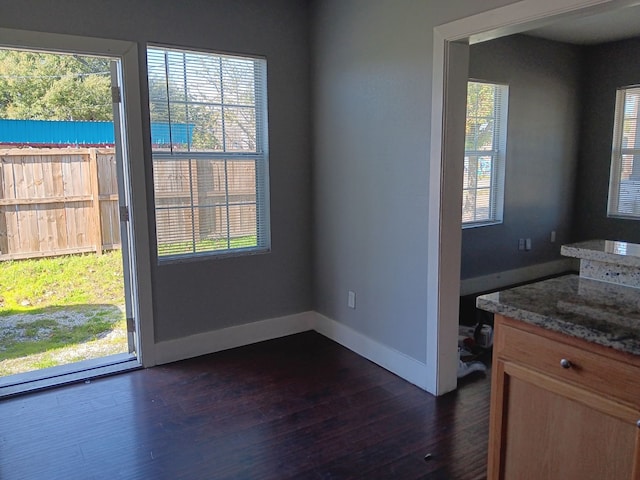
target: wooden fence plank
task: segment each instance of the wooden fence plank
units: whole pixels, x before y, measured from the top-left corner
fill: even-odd
[[[101,212],[99,196],[99,178],[97,154],[96,149],[90,149],[88,157],[89,161],[88,167],[89,177],[89,183],[90,193],[92,197],[90,217],[87,225],[90,231],[89,237],[95,248],[97,254],[102,256],[102,245],[103,245],[101,220],[100,216]]]
[[[99,150],[97,158],[98,170],[100,213],[102,232],[102,241],[105,248],[112,248],[107,246],[120,245],[120,225],[118,211],[119,200],[118,193],[118,186],[115,154],[113,150],[107,151]]]
[[[45,217],[45,224],[43,230],[46,234],[47,244],[45,248],[39,249],[42,251],[48,251],[55,250],[59,248],[55,225],[55,206],[53,205],[42,204],[41,208]],[[49,161],[42,161],[41,163],[43,182],[43,196],[42,200],[47,200],[54,196],[53,175],[53,157],[49,157]]]
[[[66,204],[67,208],[67,220],[69,235],[69,248],[78,248],[87,247],[84,241],[84,216],[84,202],[71,202]],[[68,172],[65,172],[65,187],[68,188],[70,193],[74,195],[78,194],[79,192],[86,193],[82,187],[83,183],[81,164],[75,155],[68,155],[65,159],[68,159]]]
[[[49,243],[50,240],[47,234],[47,215],[46,208],[41,204],[35,205],[35,213],[37,220],[38,242],[37,247],[38,251],[49,251],[53,247]],[[35,198],[42,199],[46,198],[45,189],[44,173],[43,166],[45,163],[49,163],[50,159],[43,159],[46,161],[37,161],[37,159],[33,158],[33,175]]]
[[[64,200],[55,207],[55,228],[57,236],[56,245],[56,251],[64,249],[68,247],[68,234],[66,220],[66,215],[65,200]],[[57,198],[64,197],[64,182],[62,165],[63,161],[60,157],[56,157],[52,164],[53,197]]]
[[[32,238],[36,236],[37,232],[33,230],[33,225],[31,220],[32,214],[27,205],[24,209],[17,210],[18,235],[17,239],[19,243],[17,247],[17,251],[33,251],[34,249],[31,243]],[[31,192],[31,181],[30,183],[28,164],[24,155],[14,164],[14,168],[16,181],[16,198],[21,197],[27,197]]]
[[[0,255],[4,252],[8,251],[8,245],[6,217],[5,208],[0,205]],[[4,158],[0,158],[0,198],[4,197],[4,193],[6,186],[7,166],[7,162],[5,162]]]
[[[71,166],[71,158],[67,155],[60,156],[61,183],[62,185],[62,193],[64,197],[71,197],[74,193],[70,181],[72,177]],[[65,200],[63,213],[66,242],[65,246],[66,250],[75,246],[74,240],[72,236],[72,231],[70,224],[74,219],[72,209],[68,206],[72,203]]]
[[[115,215],[111,203],[113,202],[100,202],[100,214],[101,226],[103,234],[103,239],[102,241],[104,249],[113,249],[109,246],[120,245],[119,226],[119,220]]]
[[[78,219],[78,210],[76,213],[77,222],[81,235],[78,247],[92,246],[96,249],[95,240],[95,224],[99,222],[94,222],[93,191],[93,187],[94,181],[92,177],[93,170],[91,156],[91,148],[89,155],[79,157],[78,167],[81,173],[80,180],[76,186],[79,190],[92,196],[92,201],[83,204],[83,211]]]
[[[3,253],[13,251],[19,251],[18,238],[18,229],[16,207],[5,207],[3,208],[5,219],[5,223],[7,227],[7,240],[6,245],[7,249],[2,251]],[[10,198],[15,196],[15,160],[3,157],[3,170],[5,173],[4,178],[6,182],[6,187],[3,192],[6,197]]]

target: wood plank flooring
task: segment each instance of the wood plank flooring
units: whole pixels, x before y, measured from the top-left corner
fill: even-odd
[[[212,355],[3,400],[0,404],[0,480],[30,479],[336,479],[421,479],[472,480],[485,478],[490,380],[479,373],[464,379],[456,392],[436,398],[316,333],[309,332]]]

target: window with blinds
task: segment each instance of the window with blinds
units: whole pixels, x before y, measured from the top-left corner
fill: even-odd
[[[640,85],[617,90],[616,101],[609,190],[608,215],[612,217],[618,217],[636,219],[640,218],[640,90]]]
[[[503,217],[505,154],[506,149],[508,86],[490,83],[472,81],[468,83],[463,187],[462,224],[463,228],[501,223]]]
[[[266,61],[262,59],[224,55],[169,48],[149,47],[147,53],[152,140],[153,174],[158,258],[162,260],[207,255],[218,255],[269,250],[270,245],[269,216],[266,93]]]

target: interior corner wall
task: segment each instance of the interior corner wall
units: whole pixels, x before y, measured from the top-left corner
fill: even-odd
[[[495,273],[529,267],[559,259],[560,246],[571,241],[572,214],[577,164],[582,55],[580,47],[522,35],[514,35],[470,46],[469,78],[509,84],[508,122],[505,181],[504,222],[498,225],[463,229],[461,277],[467,279]],[[519,238],[532,238],[532,251],[518,251]],[[550,241],[552,231],[556,232],[555,244]]]
[[[457,0],[446,2],[428,2],[408,0],[318,0],[313,3],[312,59],[314,219],[314,275],[315,309],[321,314],[399,352],[425,363],[427,354],[427,278],[429,171],[433,27],[511,2],[472,2]],[[356,293],[355,309],[348,308],[348,291]]]
[[[579,240],[600,238],[640,243],[640,225],[638,220],[607,218],[608,193],[616,91],[620,87],[640,84],[640,62],[636,61],[640,53],[640,38],[626,40],[587,47],[585,59],[585,82],[580,149],[580,161],[577,180],[578,186],[575,205],[574,237]]]
[[[267,57],[268,67],[269,138],[272,251],[268,254],[160,265],[151,257],[155,338],[159,342],[222,329],[251,322],[308,311],[312,306],[311,281],[311,189],[309,73],[309,5],[297,0],[193,0],[184,3],[171,0],[144,0],[124,2],[108,2],[97,0],[54,2],[43,0],[2,1],[0,8],[0,27],[15,29],[132,41],[137,43],[140,60],[143,128],[146,138],[150,138],[145,52],[147,42],[190,48]],[[145,163],[149,217],[153,220],[152,179],[150,143],[147,139],[144,158],[136,158],[131,161]],[[151,220],[151,242],[156,240]]]

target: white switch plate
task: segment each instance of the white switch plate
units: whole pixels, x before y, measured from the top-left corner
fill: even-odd
[[[348,307],[354,309],[355,309],[356,296],[355,292],[351,291],[349,291],[348,294]]]

